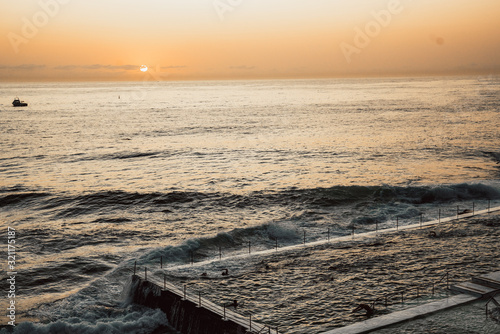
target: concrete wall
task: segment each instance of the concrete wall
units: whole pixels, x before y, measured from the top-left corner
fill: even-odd
[[[170,324],[179,331],[184,334],[243,334],[247,333],[247,329],[240,325],[231,321],[222,319],[221,316],[207,309],[198,306],[193,302],[186,300],[176,294],[169,291],[163,291],[157,284],[142,280],[138,275],[133,275],[131,288],[132,300],[134,303],[146,306],[152,308],[159,308],[165,313]]]

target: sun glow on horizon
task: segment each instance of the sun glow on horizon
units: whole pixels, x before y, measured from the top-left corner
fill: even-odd
[[[148,70],[148,67],[145,65],[141,65],[140,67],[140,71],[145,72],[149,71]]]

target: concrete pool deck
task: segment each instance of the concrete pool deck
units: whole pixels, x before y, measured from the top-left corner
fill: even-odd
[[[393,313],[373,318],[344,327],[339,328],[322,333],[325,334],[356,334],[369,333],[396,324],[425,316],[454,307],[466,304],[489,296],[493,296],[500,292],[500,271],[484,275],[474,277],[471,282],[460,283],[452,286],[450,291],[461,293],[456,295],[443,299],[408,309],[394,312]]]

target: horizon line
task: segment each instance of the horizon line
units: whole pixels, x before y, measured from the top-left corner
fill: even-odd
[[[469,71],[459,72],[453,71],[431,72],[399,73],[389,73],[385,74],[375,73],[345,74],[331,75],[280,75],[268,76],[264,75],[248,76],[234,76],[230,75],[186,77],[164,78],[159,79],[149,74],[150,79],[145,78],[149,73],[144,73],[142,78],[107,78],[103,77],[91,78],[42,78],[24,79],[0,78],[0,83],[34,83],[81,82],[152,82],[157,82],[210,81],[256,81],[279,80],[293,80],[348,79],[374,79],[378,78],[382,79],[399,78],[426,78],[449,77],[488,77],[500,75],[500,69],[496,69],[491,71]]]

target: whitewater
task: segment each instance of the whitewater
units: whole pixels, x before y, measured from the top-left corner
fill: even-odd
[[[350,314],[353,299],[372,294],[390,276],[383,275],[391,259],[378,257],[377,245],[410,242],[417,248],[422,246],[419,236],[393,236],[359,245],[323,246],[241,260],[241,254],[267,250],[319,240],[380,229],[427,220],[456,215],[456,210],[500,206],[500,80],[495,76],[473,77],[175,82],[50,83],[0,84],[0,226],[5,249],[8,227],[16,229],[16,329],[17,333],[173,333],[163,312],[129,304],[127,288],[134,266],[157,268],[161,257],[171,282],[203,292],[219,305],[235,298],[243,301],[240,312],[254,315],[258,321],[282,328],[283,333],[316,333],[360,320]],[[481,248],[470,263],[470,233],[489,244],[493,218],[451,231],[443,227],[442,240],[453,242],[461,262],[472,264],[454,275],[466,277],[484,268],[493,255]],[[411,256],[412,250],[402,251],[413,264],[404,277],[437,277],[450,266],[452,255],[432,261],[433,274]],[[7,289],[7,254],[1,260],[2,290]],[[27,108],[14,108],[9,104],[16,95],[29,103]],[[218,275],[221,269],[230,267],[232,275],[224,279]],[[8,297],[0,298],[1,310],[8,307]],[[191,266],[191,262],[209,261],[207,266]],[[7,325],[8,318],[1,316],[0,325]],[[210,279],[199,278],[205,271]]]

